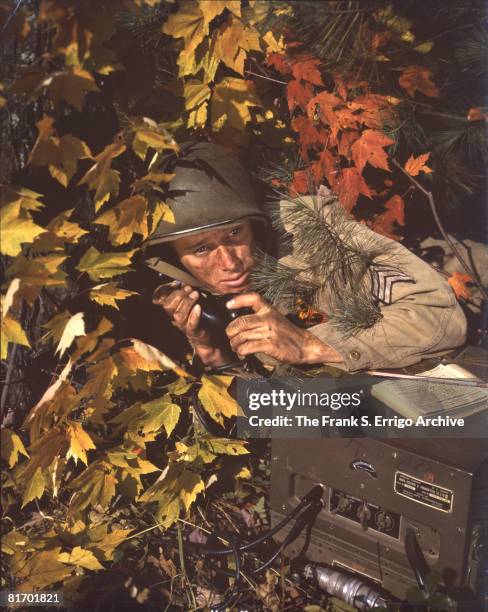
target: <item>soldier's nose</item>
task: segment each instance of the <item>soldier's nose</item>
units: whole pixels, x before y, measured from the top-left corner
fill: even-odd
[[[234,252],[230,249],[224,246],[220,246],[218,250],[217,257],[217,261],[220,268],[227,271],[232,271],[238,268],[238,263],[239,261]]]

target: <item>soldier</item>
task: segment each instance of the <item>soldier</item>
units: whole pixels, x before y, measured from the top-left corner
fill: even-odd
[[[179,156],[172,156],[164,169],[175,174],[169,185],[167,200],[174,212],[175,224],[163,220],[146,243],[146,265],[177,280],[155,291],[154,302],[160,304],[192,346],[197,357],[206,368],[215,368],[229,362],[229,350],[216,345],[210,333],[201,323],[200,288],[217,295],[238,294],[226,303],[230,309],[250,308],[253,312],[235,319],[225,329],[231,348],[241,358],[255,354],[263,361],[288,364],[330,364],[348,371],[385,367],[403,367],[459,346],[466,340],[466,320],[453,292],[447,282],[427,264],[398,243],[375,233],[363,225],[339,216],[331,194],[325,189],[325,198],[301,198],[303,217],[297,216],[293,200],[280,202],[281,222],[291,238],[292,253],[281,257],[276,265],[291,270],[290,263],[302,268],[311,247],[320,260],[315,270],[326,270],[328,253],[341,258],[339,266],[343,271],[356,256],[354,278],[361,280],[357,287],[343,279],[343,284],[329,276],[316,279],[310,270],[304,270],[301,277],[304,283],[315,282],[317,308],[323,314],[320,322],[307,328],[298,325],[287,316],[286,308],[273,306],[257,292],[251,290],[250,275],[256,263],[257,245],[272,232],[268,216],[258,206],[250,177],[240,162],[221,146],[204,142],[185,143]],[[358,326],[353,333],[345,334],[330,315],[348,292],[353,301],[366,292],[377,315],[369,324]],[[312,220],[327,229],[325,236],[332,236],[333,250],[324,242],[324,252],[321,256],[321,245],[309,240],[309,249],[305,248],[307,227],[303,228],[309,209]],[[301,233],[301,240],[292,240]]]

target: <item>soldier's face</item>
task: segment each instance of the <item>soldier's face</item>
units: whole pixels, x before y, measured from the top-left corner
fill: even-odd
[[[183,266],[206,287],[217,294],[240,293],[249,290],[249,273],[255,263],[254,254],[255,246],[253,237],[252,226],[248,221],[222,229],[211,230],[194,235],[180,238],[173,242],[175,250]]]

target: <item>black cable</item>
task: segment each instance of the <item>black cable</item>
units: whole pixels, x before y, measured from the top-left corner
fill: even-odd
[[[312,503],[306,511],[299,517],[287,536],[285,538],[282,543],[269,559],[251,573],[253,575],[259,573],[271,565],[271,564],[285,548],[299,536],[305,527],[309,527],[310,532],[314,519],[323,507],[322,501],[317,501]],[[299,553],[303,555],[303,550]]]
[[[250,542],[239,547],[238,549],[240,553],[244,552],[263,542],[273,536],[299,514],[304,507],[321,499],[324,488],[320,485],[316,485],[302,498],[300,503],[279,522],[276,526]],[[194,543],[189,543],[190,546],[197,549],[204,554],[211,555],[225,555],[233,553],[231,548],[207,548],[203,545]]]

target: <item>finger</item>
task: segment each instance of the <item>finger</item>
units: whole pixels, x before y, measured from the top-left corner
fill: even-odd
[[[197,291],[192,291],[189,295],[183,298],[174,312],[173,317],[177,322],[181,323],[185,323],[188,317],[190,312],[194,305],[199,295]]]
[[[241,345],[237,351],[238,356],[242,357],[259,352],[267,354],[271,356],[270,351],[270,346],[267,340],[252,340],[246,342]]]
[[[237,352],[240,346],[241,346],[247,342],[254,340],[265,340],[269,342],[272,339],[266,334],[266,330],[262,328],[255,328],[257,329],[250,330],[240,333],[232,338],[230,341],[230,345],[235,352]]]
[[[255,312],[261,311],[261,310],[265,311],[271,308],[268,302],[259,294],[255,292],[241,294],[233,298],[226,303],[226,306],[231,309],[236,309],[241,308],[248,307],[252,308]]]
[[[160,285],[154,290],[152,297],[152,302],[156,304],[161,304],[163,300],[164,300],[177,288],[182,284],[178,281],[173,281],[173,282]]]
[[[248,330],[263,327],[263,321],[261,315],[246,315],[239,317],[230,323],[226,328],[226,333],[229,338],[232,338],[238,334]]]
[[[191,310],[189,315],[186,329],[189,335],[190,335],[197,331],[200,321],[201,311],[201,307],[199,304],[195,304]]]
[[[182,289],[177,290],[171,293],[162,303],[163,308],[169,312],[172,316],[182,301],[191,293],[192,289],[190,286],[187,286]]]

